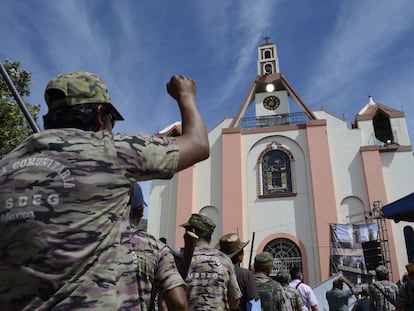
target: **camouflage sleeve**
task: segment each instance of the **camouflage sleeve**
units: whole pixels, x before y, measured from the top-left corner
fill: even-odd
[[[298,306],[302,306],[303,302],[302,304],[302,300],[298,291],[295,288],[295,306],[300,307]]]
[[[178,163],[179,150],[174,138],[170,137],[161,137],[142,134],[137,135],[119,134],[114,134],[114,141],[120,163],[131,176],[137,180],[162,179],[167,179],[172,178],[177,169]]]
[[[270,280],[268,281],[273,283],[273,295],[275,303],[276,309],[277,310],[282,310],[283,303],[284,301],[284,297],[283,292],[284,290],[281,285],[272,280]]]
[[[161,246],[160,259],[157,266],[155,273],[155,278],[158,284],[160,284],[159,289],[160,295],[163,296],[165,292],[172,289],[176,287],[183,286],[185,287],[186,283],[182,278],[177,269],[174,258],[169,248],[165,245]]]

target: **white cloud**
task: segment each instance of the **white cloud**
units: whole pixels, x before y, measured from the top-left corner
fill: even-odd
[[[413,11],[414,7],[411,1],[395,1],[391,3],[387,1],[370,1],[360,2],[348,1],[343,3],[343,7],[335,25],[335,29],[318,58],[317,67],[312,75],[307,96],[314,101],[331,98],[342,99],[347,98],[347,92],[341,92],[337,90],[351,90],[356,87],[355,83],[359,82],[358,78],[362,76],[366,78],[369,74],[383,65],[383,61],[392,50],[395,43],[404,33],[407,29],[413,26],[413,19],[408,17]],[[371,80],[369,83],[376,83]]]
[[[252,79],[252,75],[246,75],[246,73],[256,58],[257,45],[262,42],[262,38],[267,35],[272,27],[272,19],[271,21],[272,12],[276,5],[276,1],[240,1],[237,6],[237,10],[231,13],[234,15],[231,21],[226,20],[227,14],[218,14],[223,23],[214,19],[217,25],[223,25],[219,36],[222,38],[223,44],[214,46],[221,51],[221,53],[233,56],[234,62],[234,67],[229,68],[228,73],[218,92],[219,97],[210,108],[222,107],[225,102],[231,97],[238,93],[241,80]],[[209,14],[215,14],[217,8],[214,8]],[[229,11],[233,10],[235,6],[227,7]],[[207,19],[211,22],[211,16]]]
[[[291,71],[290,82],[311,107],[325,105],[328,111],[341,114],[359,110],[366,102],[368,94],[386,105],[389,97],[398,105],[413,98],[411,86],[414,79],[410,69],[413,65],[413,45],[412,40],[414,3],[410,0],[383,1],[343,1],[340,10],[335,2],[315,1],[310,4],[268,0],[224,1],[220,0],[171,3],[157,0],[151,2],[127,1],[39,0],[35,2],[4,0],[0,14],[3,24],[9,26],[0,28],[2,43],[1,58],[9,58],[21,61],[24,68],[32,72],[33,78],[31,102],[43,103],[43,90],[48,80],[54,75],[62,72],[82,69],[98,73],[108,85],[113,101],[128,118],[115,129],[134,131],[138,128],[149,132],[158,130],[179,119],[178,107],[165,91],[165,84],[172,74],[190,74],[199,84],[198,100],[202,111],[210,126],[220,121],[223,115],[231,116],[241,103],[256,72],[257,48],[265,35],[269,35],[283,53],[280,63],[284,73]],[[312,61],[303,66],[299,64],[301,58]],[[317,42],[314,46],[308,46],[312,41]],[[305,51],[298,47],[310,47]]]

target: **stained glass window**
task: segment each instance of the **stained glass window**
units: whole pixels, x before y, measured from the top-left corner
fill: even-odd
[[[290,160],[287,154],[280,150],[271,150],[264,155],[262,159],[262,171],[263,193],[264,195],[269,194],[283,194],[292,192],[291,169],[290,164]]]
[[[274,141],[267,145],[258,158],[257,162],[258,182],[258,191],[259,197],[273,196],[295,196],[296,194],[295,172],[294,167],[294,158],[289,150],[278,142]]]

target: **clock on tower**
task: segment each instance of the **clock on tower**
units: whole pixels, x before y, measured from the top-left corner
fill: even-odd
[[[280,99],[277,96],[272,95],[265,97],[263,100],[263,104],[266,109],[271,110],[275,110],[279,107],[280,103]]]
[[[283,115],[289,114],[289,105],[287,91],[285,90],[277,90],[279,91],[255,93],[255,107],[256,117],[268,116]]]

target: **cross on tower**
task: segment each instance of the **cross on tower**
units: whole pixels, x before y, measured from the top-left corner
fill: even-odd
[[[265,44],[269,44],[270,37],[269,36],[265,36],[264,38],[265,42]]]

